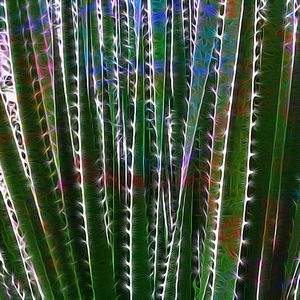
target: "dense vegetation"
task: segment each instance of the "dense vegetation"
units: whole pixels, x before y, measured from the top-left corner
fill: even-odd
[[[299,0],[0,0],[0,287],[0,299],[97,299],[183,299],[300,299],[300,65]]]

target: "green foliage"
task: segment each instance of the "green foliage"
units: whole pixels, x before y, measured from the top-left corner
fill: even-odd
[[[0,299],[134,299],[138,300],[149,299],[299,299],[300,295],[300,155],[300,101],[299,0],[68,0],[0,0],[0,285]]]

